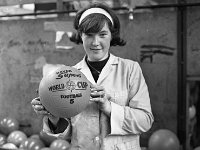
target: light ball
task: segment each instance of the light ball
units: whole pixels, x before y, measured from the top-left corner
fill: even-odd
[[[67,118],[73,117],[81,112],[85,109],[89,102],[90,96],[90,83],[82,72],[75,68],[69,66],[65,66],[63,65],[54,70],[50,73],[42,78],[42,79],[39,85],[39,96],[42,104],[46,109],[48,111],[53,115],[58,117]]]

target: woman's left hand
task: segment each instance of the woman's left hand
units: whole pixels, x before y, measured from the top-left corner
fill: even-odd
[[[91,92],[90,97],[91,95],[90,101],[98,103],[99,107],[100,110],[103,111],[106,115],[110,116],[111,110],[111,105],[110,101],[109,101],[111,97],[107,94],[106,94],[105,90],[102,86],[92,85],[91,86]]]

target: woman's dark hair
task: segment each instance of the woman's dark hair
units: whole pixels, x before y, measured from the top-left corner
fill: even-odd
[[[77,31],[77,32],[73,34],[70,38],[71,41],[77,43],[75,44],[79,44],[82,43],[81,34],[84,33],[96,33],[100,31],[104,26],[106,21],[111,32],[112,37],[110,45],[113,46],[118,46],[116,45],[123,46],[127,43],[120,37],[120,22],[117,16],[114,11],[105,5],[100,3],[94,3],[90,5],[82,10],[78,11],[74,20],[74,27]],[[85,17],[79,25],[79,20],[84,11],[91,8],[97,8],[101,8],[103,9],[109,13],[113,21],[113,25],[111,22],[106,16],[97,13],[91,14]]]

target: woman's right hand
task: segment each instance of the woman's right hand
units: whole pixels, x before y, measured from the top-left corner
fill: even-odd
[[[44,116],[45,115],[47,115],[51,122],[55,125],[56,125],[59,119],[60,118],[56,117],[47,111],[40,101],[40,98],[38,97],[36,98],[34,98],[31,102],[32,107],[36,113],[36,114]]]
[[[38,97],[36,98],[34,98],[31,102],[32,107],[36,113],[36,114],[41,115],[49,115],[49,113],[45,108],[40,101],[40,98]]]

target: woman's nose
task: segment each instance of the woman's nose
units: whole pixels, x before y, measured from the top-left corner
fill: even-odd
[[[96,46],[99,45],[99,37],[98,36],[94,36],[93,38],[92,45]]]

